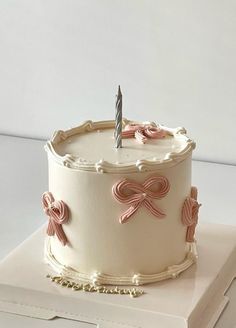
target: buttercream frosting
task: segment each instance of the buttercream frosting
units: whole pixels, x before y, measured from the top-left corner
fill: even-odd
[[[187,226],[186,239],[187,242],[193,242],[194,240],[195,229],[198,222],[198,214],[201,204],[198,203],[197,198],[198,193],[197,188],[193,186],[191,189],[191,193],[190,197],[187,197],[183,205],[182,214],[182,220],[183,224]]]
[[[56,235],[60,242],[65,246],[68,242],[67,238],[62,227],[62,224],[64,224],[68,222],[69,218],[69,210],[67,206],[62,200],[56,201],[55,200],[51,192],[44,192],[42,197],[42,201],[45,214],[48,216],[49,220],[47,230],[47,235],[52,236]]]
[[[125,138],[131,138],[135,137],[138,142],[142,143],[146,143],[148,139],[148,138],[153,139],[159,139],[163,138],[167,135],[167,131],[160,127],[158,127],[153,124],[127,124],[124,129],[122,133],[122,137]]]
[[[141,206],[145,206],[152,214],[158,218],[165,218],[165,213],[161,209],[156,206],[153,200],[162,198],[169,192],[170,186],[168,179],[162,176],[152,176],[147,179],[141,184],[131,180],[125,179],[119,181],[114,185],[112,189],[113,195],[120,203],[125,203],[131,206],[120,216],[120,223],[125,223]]]
[[[70,220],[62,226],[69,243],[63,246],[56,235],[48,237],[46,257],[48,262],[57,270],[62,270],[63,275],[70,275],[85,281],[97,281],[101,283],[122,284],[139,284],[157,281],[175,276],[193,264],[196,258],[189,249],[190,244],[186,242],[187,226],[181,222],[183,204],[190,192],[191,186],[191,153],[195,146],[194,142],[187,137],[185,129],[181,128],[171,129],[161,125],[156,125],[152,122],[135,123],[163,130],[166,136],[160,138],[147,138],[145,145],[132,138],[123,139],[122,148],[116,149],[114,137],[115,121],[107,121],[95,122],[88,121],[78,127],[63,131],[56,132],[46,146],[49,162],[49,190],[55,198],[62,200],[68,207],[70,214]],[[134,123],[127,120],[123,120],[123,128]],[[155,183],[159,178],[158,189]],[[119,219],[125,223],[120,225]]]
[[[64,277],[73,281],[78,281],[84,283],[91,283],[95,285],[137,285],[137,286],[145,284],[152,283],[172,278],[172,279],[178,277],[179,274],[187,269],[196,262],[197,258],[197,253],[196,246],[195,242],[188,244],[188,251],[183,261],[180,263],[172,265],[166,268],[161,272],[153,274],[148,274],[136,273],[132,275],[115,275],[94,271],[93,273],[89,273],[81,272],[71,267],[64,265],[57,260],[53,254],[51,250],[50,239],[47,237],[45,245],[45,258],[48,264],[59,274]]]
[[[191,151],[195,148],[195,143],[186,136],[186,130],[182,128],[171,129],[160,125],[157,127],[166,133],[166,137],[161,139],[153,139],[144,145],[138,143],[133,139],[123,139],[123,147],[119,149],[115,149],[114,131],[115,121],[106,121],[94,122],[88,121],[83,124],[75,128],[65,131],[57,131],[54,135],[51,141],[47,142],[45,149],[60,164],[68,167],[85,171],[93,171],[101,173],[108,173],[148,171],[153,171],[167,165],[171,166],[187,157]],[[130,126],[131,122],[125,119],[123,121],[124,132],[126,126]],[[151,122],[142,123],[142,125],[156,127],[155,123]]]

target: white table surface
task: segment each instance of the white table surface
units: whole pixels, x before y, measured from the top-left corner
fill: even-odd
[[[47,190],[47,161],[46,154],[43,149],[44,141],[6,136],[0,136],[0,151],[1,155],[0,166],[0,208],[1,212],[0,223],[0,260],[45,222],[45,218],[41,208],[41,196],[43,192]],[[193,161],[193,185],[197,186],[199,190],[199,200],[203,205],[200,212],[200,218],[201,222],[209,222],[236,225],[236,166],[211,163],[197,161]],[[47,321],[14,315],[0,312],[0,327],[19,328],[38,327],[43,328],[47,327],[52,328],[91,328],[95,325],[57,318],[51,321]],[[215,328],[236,328],[236,315],[235,311],[236,303],[236,282],[234,281],[227,294],[230,298],[230,302],[217,324]]]

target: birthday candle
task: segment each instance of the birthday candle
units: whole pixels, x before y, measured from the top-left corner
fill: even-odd
[[[122,146],[122,95],[121,90],[119,85],[118,89],[118,93],[116,101],[116,110],[115,127],[115,136],[116,148],[121,148]]]

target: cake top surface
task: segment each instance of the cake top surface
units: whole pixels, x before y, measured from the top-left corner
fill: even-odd
[[[67,153],[82,161],[97,162],[102,159],[113,163],[120,164],[130,163],[139,159],[146,159],[150,160],[163,159],[167,153],[173,152],[179,152],[185,147],[182,141],[169,135],[162,139],[148,139],[146,143],[144,144],[137,142],[135,138],[122,139],[122,148],[115,148],[114,129],[104,129],[92,131],[83,134],[79,134],[72,136],[61,142],[55,145],[55,151],[61,156],[65,156]]]
[[[184,159],[188,154],[195,147],[195,143],[187,137],[185,129],[181,128],[172,129],[150,122],[136,123],[123,119],[123,130],[126,134],[122,138],[122,148],[115,148],[114,130],[115,122],[111,121],[92,122],[88,121],[78,127],[65,131],[57,131],[54,135],[51,141],[46,144],[46,150],[62,165],[76,169],[89,171],[108,172],[124,172],[147,171],[155,169],[163,165],[173,165],[173,160],[180,161]],[[140,142],[147,128],[154,130],[160,131],[158,138],[152,137],[152,133],[146,134],[145,143]],[[140,131],[139,127],[141,127],[141,134],[136,134],[132,132],[134,127]]]

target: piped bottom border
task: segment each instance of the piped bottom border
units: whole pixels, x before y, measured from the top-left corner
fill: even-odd
[[[166,279],[175,278],[182,272],[189,268],[193,264],[196,262],[197,258],[196,242],[188,243],[189,250],[188,251],[185,258],[181,263],[169,266],[166,270],[158,273],[149,275],[145,274],[137,273],[131,276],[118,276],[97,272],[90,274],[80,272],[70,267],[64,265],[59,262],[52,253],[51,248],[50,237],[47,237],[45,241],[45,260],[52,268],[58,274],[63,277],[69,279],[83,283],[91,283],[95,285],[121,285],[125,286],[130,285],[137,285],[135,286],[161,281]]]

